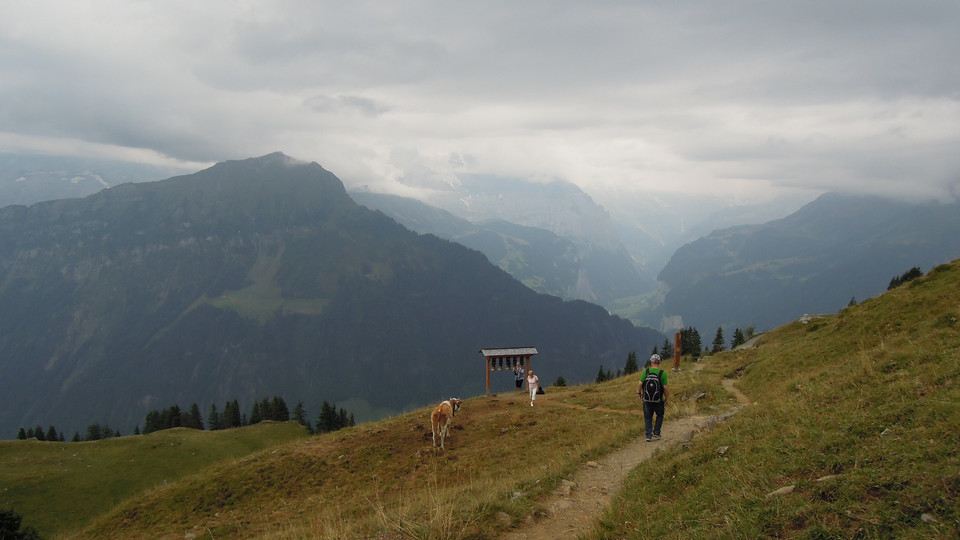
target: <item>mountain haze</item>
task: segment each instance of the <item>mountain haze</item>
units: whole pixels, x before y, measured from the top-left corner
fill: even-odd
[[[751,224],[761,224],[787,216],[812,200],[813,196],[784,196],[759,204],[736,203],[719,197],[694,193],[672,194],[615,190],[595,192],[594,197],[609,212],[624,246],[636,260],[642,261],[646,273],[655,276],[661,271],[675,251],[682,246],[716,230]]]
[[[960,203],[937,203],[915,204],[874,197],[861,197],[829,193],[820,197],[789,216],[760,225],[739,226],[717,231],[679,248],[658,276],[665,296],[660,307],[666,329],[693,326],[703,331],[722,326],[730,330],[754,325],[759,329],[769,329],[807,314],[833,313],[848,305],[851,299],[864,300],[885,291],[891,279],[918,265],[924,271],[960,256]]]
[[[592,379],[600,365],[616,370],[631,351],[647,352],[664,339],[659,333],[638,328],[592,304],[537,294],[489,263],[480,253],[431,235],[417,235],[381,214],[356,205],[335,175],[314,163],[300,162],[278,153],[254,159],[226,162],[197,173],[155,182],[122,185],[82,198],[0,208],[0,432],[12,438],[18,426],[51,425],[70,432],[97,421],[129,433],[150,409],[197,402],[205,413],[210,404],[238,398],[243,409],[264,396],[280,395],[292,402],[302,400],[313,418],[324,400],[348,407],[360,420],[376,418],[456,394],[467,396],[483,393],[484,371],[480,347],[535,346],[540,352],[532,364],[547,385],[560,375],[573,382]],[[494,390],[513,386],[505,373],[493,377]]]
[[[617,300],[638,295],[655,288],[654,272],[646,268],[643,257],[637,257],[628,252],[609,213],[576,185],[564,181],[538,182],[517,178],[465,174],[448,183],[431,183],[430,188],[418,191],[418,199],[429,207],[438,208],[480,226],[493,220],[527,227],[526,232],[542,238],[542,233],[535,233],[533,229],[548,231],[555,237],[548,240],[556,244],[558,240],[570,247],[558,263],[574,271],[575,279],[563,283],[564,298],[587,300],[612,309]],[[416,218],[411,222],[403,221],[414,217],[414,207],[390,197],[368,198],[364,201],[421,233],[422,218]],[[458,242],[463,239],[454,231],[435,231],[446,239],[455,236]],[[537,255],[531,250],[523,254],[535,267]],[[515,240],[502,232],[497,232],[508,245]],[[529,283],[522,275],[511,270],[511,274]],[[505,267],[497,258],[491,258],[498,265]],[[427,216],[435,216],[435,211],[429,210]]]
[[[106,188],[124,183],[157,180],[192,171],[172,167],[85,157],[0,153],[0,207],[14,204],[27,205],[49,200],[87,196]]]
[[[535,291],[568,299],[581,299],[595,302],[608,307],[619,297],[637,294],[641,289],[655,286],[654,282],[643,279],[623,249],[611,251],[578,246],[575,242],[546,229],[522,225],[501,219],[489,219],[472,222],[446,211],[409,198],[365,192],[350,192],[351,196],[361,204],[383,212],[405,226],[420,233],[430,233],[459,243],[484,253],[490,261]]]

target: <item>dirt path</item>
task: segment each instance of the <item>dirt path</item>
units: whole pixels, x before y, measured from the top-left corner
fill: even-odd
[[[745,405],[748,405],[754,403],[750,399],[737,388],[735,386],[736,381],[733,379],[722,379],[722,385],[725,389],[736,397],[738,403]]]
[[[627,474],[640,463],[654,455],[658,450],[663,451],[688,441],[704,429],[716,418],[706,415],[699,415],[672,420],[668,417],[664,423],[661,440],[647,443],[642,436],[629,443],[625,447],[581,468],[571,480],[565,480],[559,488],[539,501],[547,515],[538,520],[531,516],[519,527],[506,532],[498,538],[509,540],[552,540],[564,538],[574,538],[589,531],[620,489]],[[739,403],[747,404],[752,402],[734,386],[734,380],[725,379],[722,386],[735,395]]]

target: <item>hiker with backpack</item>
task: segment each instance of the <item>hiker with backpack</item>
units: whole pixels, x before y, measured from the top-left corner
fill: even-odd
[[[638,387],[637,394],[642,396],[643,402],[644,419],[646,438],[646,442],[661,438],[661,428],[668,396],[667,385],[667,374],[665,370],[660,369],[661,357],[657,354],[653,354],[650,359],[650,367],[644,369]],[[656,413],[656,423],[652,421]]]

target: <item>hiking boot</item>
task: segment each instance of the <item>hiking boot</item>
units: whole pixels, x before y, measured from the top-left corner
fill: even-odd
[[[657,439],[657,440],[661,439],[661,435],[659,434],[654,434],[653,437],[653,439]]]
[[[648,436],[645,440],[647,441],[645,442],[651,442],[651,438],[649,437]]]

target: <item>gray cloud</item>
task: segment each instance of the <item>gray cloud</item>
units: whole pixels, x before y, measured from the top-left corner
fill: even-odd
[[[960,74],[951,57],[959,47],[960,4],[950,1],[840,1],[518,2],[457,3],[424,1],[402,3],[301,1],[217,2],[46,1],[5,4],[0,17],[0,152],[33,145],[44,150],[118,152],[150,159],[201,163],[259,155],[279,149],[298,158],[318,161],[349,183],[381,186],[447,182],[457,173],[566,179],[596,192],[622,189],[771,197],[780,189],[829,190],[927,197],[956,192],[960,130]]]

